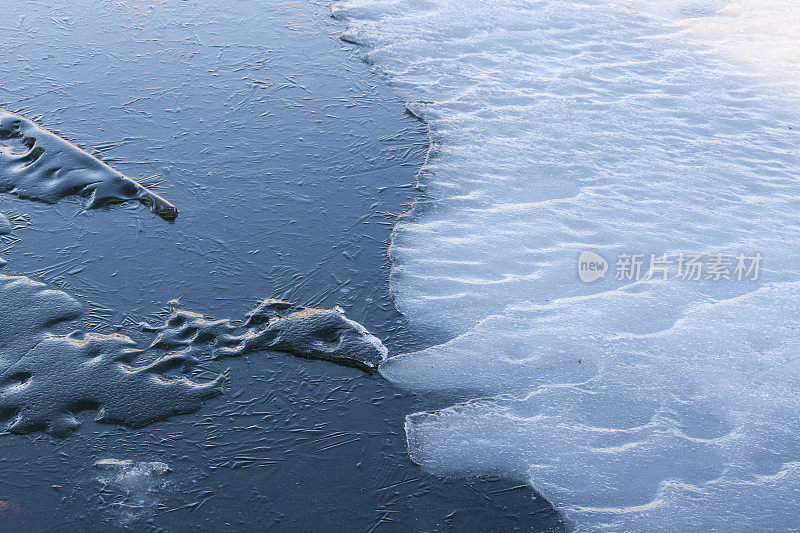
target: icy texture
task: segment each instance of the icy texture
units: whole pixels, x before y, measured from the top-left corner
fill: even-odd
[[[116,482],[121,483],[126,483],[144,477],[157,477],[166,475],[172,471],[169,466],[165,463],[157,461],[149,462],[136,462],[131,460],[103,459],[95,462],[94,466],[98,469],[117,473],[118,475]]]
[[[3,242],[3,237],[11,234],[14,229],[14,226],[10,220],[2,213],[0,213],[0,244],[6,245],[7,243]],[[1,267],[8,263],[0,256],[0,267]],[[2,251],[4,252],[7,251],[10,246],[5,246]],[[13,236],[11,239],[14,240]]]
[[[547,306],[519,305],[498,316],[488,317],[466,335],[420,354],[407,354],[408,364],[391,359],[382,369],[388,378],[468,387],[485,394],[514,393],[460,405],[435,413],[421,413],[408,416],[407,433],[412,459],[438,472],[500,470],[526,480],[580,526],[626,531],[767,531],[800,527],[795,508],[800,494],[800,410],[800,364],[794,354],[800,344],[800,308],[785,297],[800,290],[798,283],[765,287],[742,297],[685,308],[687,302],[703,300],[688,283],[644,283],[619,291],[558,301]]]
[[[48,203],[55,203],[68,196],[77,195],[88,198],[88,209],[107,204],[135,200],[151,207],[156,214],[169,220],[177,216],[177,209],[167,201],[93,157],[74,145],[18,115],[0,110],[0,191]]]
[[[102,500],[121,515],[124,526],[131,522],[153,513],[161,503],[157,497],[169,487],[168,475],[173,471],[168,464],[158,461],[141,461],[110,459],[103,459],[95,462],[94,467],[103,472],[97,479],[102,485],[100,492]]]
[[[8,430],[15,433],[43,431],[62,436],[69,434],[80,425],[75,414],[88,410],[98,410],[97,421],[139,426],[173,415],[195,411],[204,401],[222,392],[222,375],[206,383],[198,383],[181,376],[171,376],[169,371],[194,364],[181,353],[165,354],[148,363],[135,364],[141,353],[130,338],[120,335],[89,334],[79,331],[64,335],[54,334],[54,330],[62,330],[82,314],[82,306],[64,292],[53,290],[26,277],[0,276],[0,420],[8,420]]]
[[[380,371],[388,378],[406,387],[470,393],[481,399],[441,411],[408,416],[407,435],[413,459],[435,471],[502,471],[529,481],[582,529],[729,531],[780,530],[797,526],[800,407],[795,376],[800,345],[797,332],[800,196],[797,109],[778,101],[757,76],[719,51],[740,49],[759,55],[744,44],[771,34],[769,21],[746,28],[746,16],[714,15],[726,5],[719,2],[669,2],[658,18],[625,2],[528,1],[505,3],[466,3],[454,0],[347,0],[334,5],[334,14],[349,21],[344,39],[366,45],[366,57],[398,88],[412,112],[429,122],[433,143],[431,158],[420,174],[427,196],[398,224],[392,246],[392,289],[401,310],[417,325],[436,327],[453,341],[385,362]],[[620,253],[761,252],[765,259],[761,279],[754,282],[646,282],[624,288],[612,278],[585,285],[576,278],[576,259],[587,247],[612,260]],[[725,44],[706,31],[704,39],[686,40],[703,25],[742,29]],[[770,11],[778,28],[798,11],[787,2]]]
[[[16,502],[7,500],[0,500],[0,517],[16,514],[20,512],[20,507]]]
[[[240,356],[253,351],[273,350],[313,359],[321,359],[373,372],[386,357],[388,352],[379,339],[372,335],[361,325],[346,318],[342,309],[325,310],[301,307],[281,300],[267,299],[247,315],[246,321],[240,325],[226,319],[212,320],[198,314],[174,308],[164,324],[159,326],[144,325],[144,330],[158,333],[150,348],[165,349],[186,348],[202,352],[205,347],[210,347],[210,353],[216,358]]]
[[[222,389],[222,377],[200,384],[185,378],[170,378],[165,372],[188,363],[182,354],[169,354],[141,367],[131,364],[136,355],[135,344],[130,338],[119,335],[102,335],[77,332],[66,336],[49,336],[36,346],[18,362],[7,369],[3,376],[3,389],[0,393],[0,411],[13,412],[9,431],[17,433],[45,430],[56,435],[66,435],[80,425],[73,413],[89,410],[98,410],[97,421],[139,427],[169,416],[196,411],[207,399],[219,394]]]
[[[46,337],[51,327],[80,318],[83,307],[73,298],[61,291],[48,289],[44,284],[36,282],[26,277],[0,275],[0,339],[0,371],[5,371],[11,364],[15,363]]]
[[[212,380],[198,383],[184,373],[193,369],[207,352],[218,358],[236,356],[255,351],[274,350],[371,370],[387,357],[386,348],[362,326],[346,318],[340,309],[326,310],[304,308],[277,300],[266,300],[250,313],[243,324],[228,320],[210,320],[198,314],[173,308],[165,323],[159,326],[144,325],[142,329],[157,335],[147,348],[139,349],[136,342],[124,335],[109,335],[77,331],[64,335],[58,333],[82,315],[83,309],[77,301],[62,291],[47,289],[45,285],[25,277],[0,275],[0,420],[8,420],[8,430],[15,433],[43,431],[62,436],[73,432],[80,424],[75,415],[86,410],[98,411],[97,421],[138,427],[169,416],[195,411],[208,399],[222,393],[223,379],[221,374]]]
[[[9,220],[4,214],[0,213],[0,235],[5,235],[10,233],[13,229],[13,225]]]
[[[794,1],[754,0],[697,0],[693,1],[679,0],[630,0],[633,6],[676,22],[686,36],[704,41],[718,54],[756,70],[794,83],[795,87],[788,86],[797,94],[796,83],[800,76],[800,11]]]
[[[635,16],[623,10],[563,2],[535,2],[483,8],[458,2],[417,3],[352,1],[338,4],[337,13],[352,24],[345,37],[372,46],[366,56],[394,79],[413,110],[431,123],[435,152],[420,176],[428,195],[398,226],[391,251],[394,262],[393,291],[400,309],[422,322],[456,332],[522,298],[543,302],[555,297],[598,291],[598,286],[575,283],[575,259],[588,246],[613,259],[620,251],[652,253],[686,250],[712,253],[722,248],[780,250],[782,257],[765,255],[772,266],[797,252],[785,244],[795,239],[795,230],[783,223],[794,218],[800,203],[790,192],[796,188],[797,149],[796,114],[783,115],[735,76],[663,35],[664,29],[645,16]]]

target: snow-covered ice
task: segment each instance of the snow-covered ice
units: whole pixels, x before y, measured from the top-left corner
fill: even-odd
[[[800,10],[793,0],[727,0],[629,0],[634,7],[670,20],[689,38],[701,40],[715,53],[730,61],[736,62],[782,81],[795,82],[800,76]]]
[[[392,241],[392,289],[401,310],[417,325],[437,328],[450,342],[387,360],[380,371],[389,379],[411,389],[469,392],[476,399],[438,412],[410,414],[406,424],[410,453],[417,462],[436,472],[504,472],[528,481],[581,529],[639,531],[748,531],[799,528],[795,507],[800,499],[800,397],[797,392],[800,205],[800,111],[796,97],[799,6],[791,2],[737,1],[532,1],[482,3],[453,0],[346,0],[334,4],[334,14],[348,20],[347,40],[364,44],[366,58],[394,84],[413,112],[428,121],[434,146],[420,177],[426,195],[399,223]],[[622,253],[761,253],[764,262],[757,281],[643,281],[626,285],[612,277],[586,284],[577,279],[577,257],[587,248],[611,260]]]

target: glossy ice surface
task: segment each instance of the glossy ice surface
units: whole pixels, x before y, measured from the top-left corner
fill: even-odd
[[[8,262],[2,273],[16,278],[30,292],[1,301],[0,343],[19,342],[6,364],[22,364],[6,384],[45,416],[16,427],[27,435],[0,433],[0,529],[55,530],[119,529],[183,531],[277,530],[429,530],[457,527],[543,528],[557,523],[550,507],[523,485],[495,477],[444,480],[424,472],[409,460],[402,426],[406,412],[451,403],[451,399],[421,399],[358,369],[264,350],[237,358],[206,358],[210,331],[199,326],[244,317],[266,298],[279,298],[307,308],[331,310],[325,320],[354,334],[348,343],[371,339],[347,320],[363,325],[396,354],[413,345],[388,294],[386,246],[396,216],[415,198],[414,178],[428,146],[425,128],[338,37],[342,25],[331,20],[326,6],[303,2],[133,2],[88,1],[56,6],[49,2],[4,2],[0,21],[3,43],[0,106],[53,133],[175,205],[181,214],[169,224],[135,202],[89,209],[79,193],[52,205],[4,194],[0,200],[0,254]],[[195,411],[135,428],[118,424],[130,415],[139,424],[182,409],[160,390],[182,377],[200,385],[213,382],[222,371],[226,385],[212,399],[201,393]],[[304,314],[299,323],[303,345],[326,357],[338,354],[336,339]],[[152,350],[177,354],[147,367],[111,358],[100,348],[114,344],[121,352],[149,347],[159,335],[163,343]],[[249,329],[271,328],[261,341],[287,343],[270,319]],[[94,421],[103,403],[113,406],[118,420]],[[80,366],[82,372],[49,372],[49,361]],[[133,379],[137,395],[120,396],[120,379]],[[179,312],[193,314],[183,327],[169,320]],[[41,433],[55,419],[54,430],[65,438]],[[155,465],[167,465],[171,472],[156,476]],[[52,386],[35,387],[37,376]]]

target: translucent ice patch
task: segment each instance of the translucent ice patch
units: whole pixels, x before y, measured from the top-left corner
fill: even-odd
[[[664,16],[655,17],[624,2],[531,1],[483,4],[453,0],[346,0],[334,5],[334,14],[349,21],[345,39],[365,45],[365,55],[431,127],[432,153],[420,176],[426,195],[398,224],[392,242],[392,290],[400,309],[417,325],[437,328],[450,342],[381,363],[380,372],[405,387],[471,394],[477,399],[439,412],[410,414],[406,427],[413,460],[437,472],[500,471],[525,479],[583,528],[618,530],[752,531],[798,527],[794,508],[800,488],[797,472],[800,399],[795,391],[798,344],[796,302],[800,296],[800,185],[799,114],[794,101],[783,102],[773,86],[716,53],[701,39],[687,39],[683,21],[697,28],[734,4],[708,1],[666,3]],[[765,258],[761,277],[750,281],[650,281],[625,285],[610,275],[584,284],[577,275],[577,260],[586,250],[611,261],[622,253],[659,254],[759,251]]]
[[[0,110],[0,191],[48,203],[55,203],[66,197],[77,195],[88,199],[87,207],[92,208],[107,204],[135,200],[151,207],[156,214],[168,220],[177,217],[177,209],[164,199],[63,139],[18,115]]]
[[[168,464],[158,461],[139,461],[112,459],[101,459],[94,463],[95,468],[99,470],[101,474],[96,478],[102,485],[100,492],[104,507],[114,510],[116,515],[121,518],[124,524],[147,517],[152,514],[159,504],[158,496],[169,488],[168,476],[172,471]]]
[[[102,459],[95,462],[94,467],[100,470],[117,473],[118,477],[116,481],[127,484],[127,480],[135,480],[147,477],[157,477],[166,475],[172,471],[167,464],[159,461],[147,462],[137,462],[130,460],[106,459]]]

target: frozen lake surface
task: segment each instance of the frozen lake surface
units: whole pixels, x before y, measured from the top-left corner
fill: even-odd
[[[526,485],[496,476],[443,479],[422,470],[408,458],[403,422],[407,412],[452,404],[455,398],[411,394],[359,369],[262,350],[266,347],[336,360],[342,346],[374,365],[385,355],[360,323],[394,354],[419,348],[425,339],[405,326],[388,293],[387,243],[397,215],[416,198],[415,176],[428,148],[427,130],[357,57],[357,49],[338,40],[343,25],[330,19],[327,6],[304,2],[88,2],[69,7],[15,1],[3,6],[0,106],[50,131],[147,187],[147,193],[102,165],[83,161],[91,173],[70,173],[65,164],[83,156],[49,157],[65,146],[32,125],[1,134],[8,169],[31,163],[42,171],[31,181],[30,169],[3,176],[0,227],[4,267],[1,327],[3,369],[28,352],[4,377],[1,411],[5,428],[12,410],[18,434],[0,434],[0,529],[62,530],[103,528],[159,531],[277,529],[365,531],[460,528],[543,529],[560,524],[553,510]],[[114,354],[142,346],[178,354],[124,371],[103,347],[112,345]],[[133,198],[157,206],[154,194],[180,211],[174,222],[164,221],[137,202],[102,207],[103,202]],[[203,348],[213,345],[238,358],[204,358]],[[323,314],[274,302],[256,307],[267,297],[325,310]],[[188,383],[164,392],[183,375],[207,390]],[[65,335],[75,328],[80,333],[38,341],[50,331]]]

